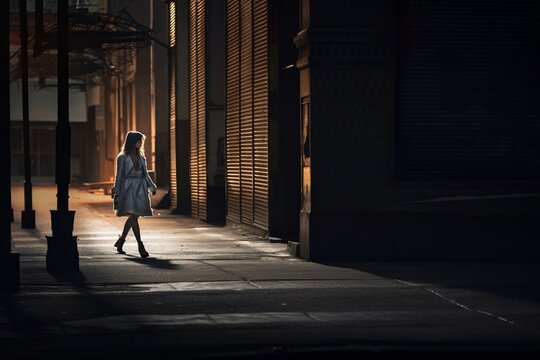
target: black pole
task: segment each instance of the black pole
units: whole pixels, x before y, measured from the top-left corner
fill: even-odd
[[[4,160],[4,170],[0,176],[1,180],[0,199],[0,205],[6,209],[11,209],[11,174],[10,139],[11,135],[10,130],[10,77],[9,22],[10,16],[9,5],[9,1],[0,1],[1,5],[0,12],[1,16],[0,23],[0,85],[4,90],[1,92],[5,95],[0,96],[0,110],[5,114],[0,119],[0,133],[4,135],[2,141],[0,141],[0,155]],[[20,282],[19,265],[19,254],[11,251],[12,244],[11,225],[11,219],[6,216],[0,216],[0,291],[14,291],[18,290]]]
[[[69,122],[69,61],[68,38],[68,0],[60,0],[58,3],[58,89],[58,121],[56,131],[56,182],[58,186],[57,205],[58,211],[64,212],[68,212],[68,197],[70,178],[71,138],[71,130]]]
[[[9,76],[10,70],[9,55],[9,1],[2,2],[1,10],[2,18],[0,22],[2,27],[1,30],[2,37],[0,41],[1,49],[0,59],[1,63],[1,84],[4,89],[4,93],[9,95],[0,97],[1,104],[0,107],[4,113],[3,119],[10,119],[10,103],[9,99],[10,89],[10,80]],[[0,240],[2,241],[0,251],[0,255],[4,256],[11,251],[11,224],[4,217],[0,216],[1,236]],[[5,140],[0,142],[1,149],[0,152],[6,162],[6,168],[10,170],[10,164],[11,160],[10,153],[10,121],[0,121],[0,132],[8,135]],[[10,174],[2,173],[2,187],[0,203],[4,206],[11,208],[11,203],[6,202],[11,197]]]
[[[35,212],[32,207],[32,192],[31,171],[30,148],[30,136],[29,113],[28,78],[28,33],[26,0],[19,0],[20,31],[21,47],[21,53],[20,57],[21,65],[22,95],[23,138],[24,154],[24,171],[25,175],[24,188],[24,209],[22,212],[22,219],[21,224],[22,228],[35,228]]]
[[[57,4],[58,20],[58,45],[57,49],[58,63],[58,121],[56,129],[56,173],[57,195],[57,210],[51,210],[52,237],[47,237],[48,244],[47,259],[47,270],[53,272],[75,271],[79,271],[79,257],[77,247],[77,237],[72,235],[74,222],[75,211],[69,211],[69,194],[71,147],[71,131],[69,121],[69,45],[68,41],[69,21],[69,5],[68,0],[59,0]]]
[[[35,0],[35,30],[34,47],[33,56],[36,57],[42,53],[42,40],[44,32],[43,6],[43,0]]]

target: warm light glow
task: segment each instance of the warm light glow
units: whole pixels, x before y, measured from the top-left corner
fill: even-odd
[[[170,47],[174,47],[176,43],[176,12],[175,3],[176,2],[172,1],[169,4],[169,31],[170,43]]]

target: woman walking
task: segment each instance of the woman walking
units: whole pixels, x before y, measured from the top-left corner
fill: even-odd
[[[153,212],[150,206],[148,191],[155,195],[157,187],[148,174],[147,170],[146,159],[144,156],[144,145],[145,135],[137,131],[129,131],[126,136],[124,143],[116,159],[116,174],[114,186],[112,189],[112,196],[114,200],[114,209],[117,216],[128,216],[122,233],[114,245],[119,253],[124,254],[122,247],[131,228],[138,244],[138,249],[141,257],[145,258],[149,256],[141,239],[140,230],[138,220],[139,216],[152,216]]]

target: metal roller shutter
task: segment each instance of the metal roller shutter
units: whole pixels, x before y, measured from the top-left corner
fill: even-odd
[[[241,219],[242,223],[249,224],[253,224],[253,116],[253,61],[252,57],[253,53],[252,45],[253,39],[252,2],[247,0],[242,0],[240,12],[240,27],[241,35],[240,46],[241,50],[240,55],[241,70],[240,79],[240,99],[241,103],[240,118],[240,154],[241,158],[240,169],[241,195]]]
[[[206,62],[205,58],[206,54],[205,49],[206,45],[205,36],[205,4],[204,0],[190,0],[189,5],[189,77],[190,133],[191,146],[190,153],[190,183],[191,205],[191,215],[196,218],[206,221],[207,215],[206,207],[207,201],[206,140]]]
[[[399,2],[399,60],[397,149],[399,178],[409,180],[528,180],[540,178],[540,109],[538,99],[540,87],[540,5],[534,0],[499,1],[483,0],[424,1],[412,0]]]
[[[268,45],[267,0],[228,0],[227,5],[227,175],[227,216],[229,220],[257,227],[268,231]]]
[[[175,3],[171,2],[169,5],[169,45],[171,48],[169,62],[169,113],[170,157],[170,190],[171,208],[175,210],[178,206],[178,186],[177,165],[176,150],[177,152],[176,139],[176,68],[174,65],[176,61],[176,12]]]
[[[254,205],[254,224],[265,229],[268,228],[268,156],[268,47],[267,4],[267,0],[253,0],[253,72],[254,76],[253,81],[253,135]]]
[[[206,124],[206,49],[205,33],[206,25],[205,21],[206,17],[206,13],[205,0],[199,0],[197,22],[198,31],[197,34],[197,96],[198,100],[197,127],[198,161],[198,219],[207,220],[207,177]]]
[[[227,0],[227,61],[226,68],[227,76],[226,85],[227,89],[226,94],[226,180],[227,204],[227,218],[235,222],[239,223],[241,218],[240,201],[240,0]]]

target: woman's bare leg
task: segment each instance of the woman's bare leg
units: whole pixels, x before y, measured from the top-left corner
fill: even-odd
[[[136,215],[132,215],[130,216],[131,222],[131,226],[133,230],[133,232],[138,243],[141,244],[142,242],[141,240],[140,229],[138,221],[138,216]]]
[[[127,236],[129,232],[132,227],[132,216],[129,216],[126,221],[124,227],[121,237],[123,239],[125,239]]]
[[[148,252],[147,252],[141,239],[140,233],[140,229],[138,221],[138,216],[133,216],[132,219],[132,226],[133,232],[138,243],[138,247],[141,257],[145,258],[149,256]]]

